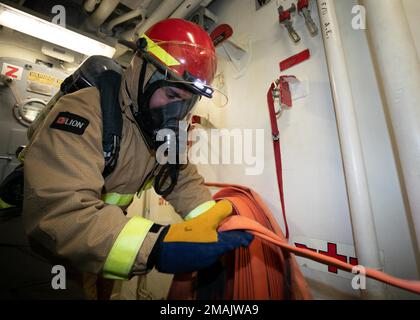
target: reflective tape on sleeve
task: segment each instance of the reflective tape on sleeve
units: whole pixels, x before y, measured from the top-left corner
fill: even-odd
[[[216,201],[212,200],[205,202],[200,205],[194,209],[189,213],[187,215],[184,219],[186,221],[188,221],[196,217],[197,217],[203,213],[208,210],[216,204]]]
[[[125,194],[113,193],[103,194],[102,199],[103,201],[108,204],[120,206],[125,206],[129,205],[132,201],[134,196],[134,194]]]
[[[153,222],[138,216],[135,216],[128,221],[118,236],[106,260],[103,270],[103,277],[110,279],[123,280],[127,280],[139,250],[150,229],[153,224]]]

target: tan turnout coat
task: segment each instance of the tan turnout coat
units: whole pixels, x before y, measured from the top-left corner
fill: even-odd
[[[147,147],[131,111],[129,105],[137,102],[137,88],[141,58],[135,57],[123,76],[120,94],[120,103],[123,116],[123,126],[121,147],[116,168],[107,178],[103,178],[104,161],[102,143],[102,120],[99,91],[94,87],[86,88],[59,98],[50,111],[34,123],[29,132],[30,142],[25,152],[25,181],[23,217],[27,234],[55,255],[67,259],[71,265],[81,272],[100,274],[109,253],[117,237],[129,219],[125,216],[124,207],[104,203],[101,196],[108,193],[131,194],[136,193],[155,164],[155,156]],[[173,192],[166,198],[180,215],[185,216],[190,211],[202,203],[211,199],[210,191],[204,186],[203,178],[198,174],[195,166],[189,163],[181,170],[178,182]],[[89,122],[83,134],[75,134],[50,127],[60,112],[70,112],[84,118]],[[147,258],[156,240],[156,235],[145,238],[132,269],[132,274],[146,273]],[[153,70],[150,66],[147,74],[149,78]]]

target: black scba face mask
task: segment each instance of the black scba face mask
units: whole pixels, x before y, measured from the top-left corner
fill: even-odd
[[[157,193],[163,196],[167,195],[172,191],[176,184],[181,163],[186,163],[187,141],[187,134],[188,126],[182,122],[195,105],[199,98],[198,94],[192,94],[190,99],[176,100],[161,106],[150,108],[150,101],[154,93],[159,89],[167,87],[173,87],[189,91],[188,88],[181,83],[161,79],[154,79],[153,75],[143,93],[143,87],[145,63],[144,62],[140,77],[138,99],[138,104],[139,108],[135,114],[136,119],[142,131],[145,140],[149,148],[157,152],[156,154],[158,162],[162,163],[162,156],[167,157],[163,159],[167,163],[162,165],[159,172],[155,177],[154,188]],[[166,151],[163,155],[160,151],[162,150]],[[166,189],[162,188],[169,183]]]
[[[142,123],[142,129],[147,137],[149,147],[156,151],[165,141],[161,136],[171,136],[164,133],[172,130],[179,138],[180,131],[183,127],[180,128],[180,121],[184,120],[194,107],[199,97],[193,94],[190,99],[178,100],[168,103],[164,105],[152,108],[150,106],[150,100],[155,92],[159,89],[167,87],[173,87],[185,90],[182,84],[175,83],[165,80],[157,80],[148,86],[144,94],[140,99],[139,104],[138,120]]]

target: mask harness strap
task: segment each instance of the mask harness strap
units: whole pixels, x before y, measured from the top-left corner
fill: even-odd
[[[142,96],[144,92],[144,85],[147,67],[147,60],[143,59],[143,62],[142,67],[140,73],[139,79],[138,94],[137,96],[138,98]]]
[[[155,192],[163,197],[165,197],[170,194],[173,190],[177,183],[178,178],[179,174],[179,164],[177,163],[175,164],[166,164],[162,166],[161,167],[158,173],[155,177],[154,182],[154,186]],[[169,186],[165,189],[162,188],[169,177],[170,181]]]
[[[179,174],[180,164],[179,153],[177,152],[177,156],[177,160],[175,164],[166,164],[161,166],[156,175],[154,181],[154,186],[155,192],[163,197],[168,196],[173,190],[176,186]],[[145,103],[144,91],[145,79],[147,67],[147,61],[144,58],[139,77],[138,96],[138,102],[139,106],[143,103]],[[163,188],[169,178],[169,186],[165,189]],[[135,112],[132,110],[136,118],[139,114],[139,112]],[[179,146],[177,142],[177,150],[179,152]]]

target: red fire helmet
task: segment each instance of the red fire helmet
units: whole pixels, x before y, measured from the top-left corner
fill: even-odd
[[[198,25],[182,19],[167,19],[157,23],[147,30],[143,36],[146,38],[148,44],[147,51],[164,69],[168,69],[174,73],[183,80],[193,82],[198,81],[210,85],[214,78],[217,67],[217,59],[213,43],[209,35]]]

